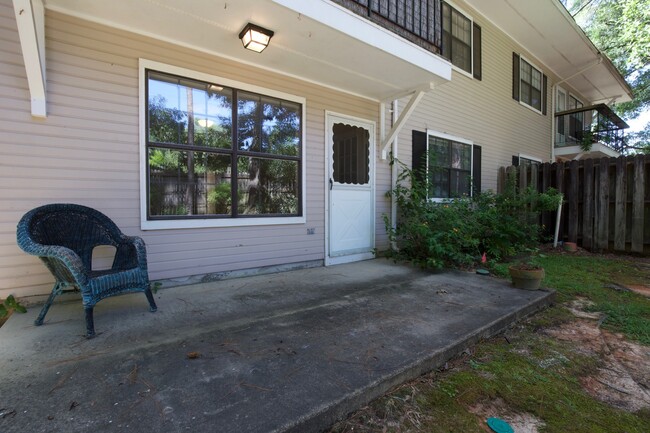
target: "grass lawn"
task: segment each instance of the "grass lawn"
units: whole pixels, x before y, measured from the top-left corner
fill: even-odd
[[[489,417],[508,418],[525,426],[514,432],[607,432],[650,433],[650,410],[646,408],[634,411],[624,410],[595,398],[586,388],[591,383],[628,398],[633,392],[607,383],[597,377],[596,372],[611,369],[607,363],[613,350],[586,350],[592,342],[557,338],[554,330],[581,324],[598,333],[602,330],[611,339],[632,341],[642,351],[641,356],[650,363],[650,299],[623,288],[632,285],[650,286],[650,261],[613,256],[602,256],[585,253],[572,254],[552,253],[538,259],[546,269],[545,285],[558,291],[557,305],[542,312],[495,338],[485,341],[448,363],[445,369],[428,374],[397,388],[333,427],[331,433],[372,432],[455,432],[462,433],[491,431],[484,422]],[[597,319],[579,319],[564,306],[578,298],[583,304],[587,314],[598,312]],[[645,380],[637,389],[648,393],[648,376],[640,373]],[[497,274],[508,267],[502,265],[494,267]]]

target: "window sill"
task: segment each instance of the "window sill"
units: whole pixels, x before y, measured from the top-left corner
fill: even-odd
[[[535,108],[525,103],[520,100],[521,101],[518,101],[520,105],[525,107],[534,112],[540,115],[543,115],[542,111]]]
[[[261,226],[299,224],[305,224],[307,219],[304,216],[300,217],[258,217],[245,218],[203,219],[169,220],[141,220],[141,228],[143,231],[150,230],[182,229],[215,228],[228,227]]]

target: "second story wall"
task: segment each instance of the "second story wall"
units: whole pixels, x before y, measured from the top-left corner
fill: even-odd
[[[481,80],[455,67],[451,82],[442,85],[427,93],[399,135],[398,159],[410,166],[412,154],[412,130],[424,132],[435,131],[479,145],[482,149],[481,168],[481,185],[483,190],[489,189],[496,190],[497,171],[500,166],[511,165],[513,155],[522,155],[543,161],[551,160],[551,141],[553,116],[551,104],[551,87],[558,79],[530,53],[496,26],[482,17],[475,11],[462,2],[449,3],[457,11],[469,18],[481,28]],[[513,98],[513,52],[519,56],[520,61],[525,61],[542,72],[546,77],[545,95],[539,95],[546,106],[545,110],[536,110]],[[401,109],[405,107],[408,97],[398,102]]]

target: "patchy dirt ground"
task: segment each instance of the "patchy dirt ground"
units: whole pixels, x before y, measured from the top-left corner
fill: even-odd
[[[472,413],[478,416],[480,420],[485,420],[495,415],[499,413],[499,417],[509,423],[515,433],[538,433],[544,425],[542,421],[530,414],[513,412],[502,399],[497,399],[488,403],[478,403],[469,407],[468,410]],[[487,431],[491,431],[488,427]]]
[[[600,329],[600,318],[598,313],[585,313],[584,308],[590,305],[587,301],[579,299],[568,304],[568,308],[576,315],[577,319],[555,328],[546,329],[545,333],[560,340],[570,342],[577,352],[591,356],[598,356],[601,360],[600,365],[593,374],[582,378],[581,382],[585,390],[595,398],[613,406],[631,412],[635,412],[641,409],[650,408],[650,348],[628,341],[620,334],[613,333]]]

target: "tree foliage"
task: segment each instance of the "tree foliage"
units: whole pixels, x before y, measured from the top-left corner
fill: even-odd
[[[634,119],[642,112],[650,109],[650,0],[563,0],[568,9],[583,26],[588,35],[599,49],[607,55],[632,87],[634,97],[633,101],[616,104],[614,108],[617,113],[626,120]],[[629,136],[629,148],[650,153],[650,124],[647,124],[644,130]]]

